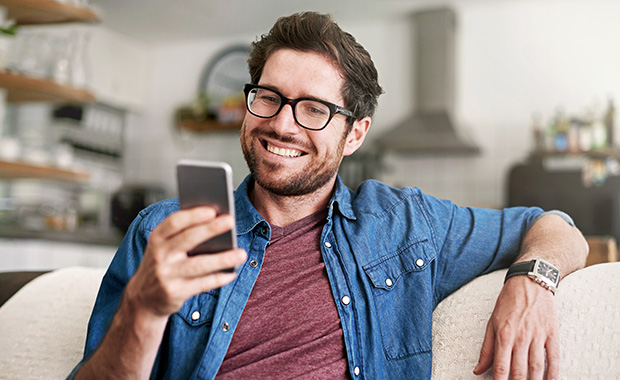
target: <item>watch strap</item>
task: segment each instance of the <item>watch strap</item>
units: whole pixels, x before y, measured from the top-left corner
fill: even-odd
[[[527,275],[532,272],[535,266],[536,260],[531,260],[531,261],[516,263],[510,266],[507,273],[505,278],[504,283],[510,278],[517,275]]]

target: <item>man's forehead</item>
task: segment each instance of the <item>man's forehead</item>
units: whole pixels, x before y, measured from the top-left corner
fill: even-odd
[[[341,103],[342,99],[343,76],[340,69],[330,57],[324,54],[286,49],[280,49],[271,53],[267,59],[260,79],[259,84],[274,88],[288,97],[294,98],[301,97],[313,97],[332,102]]]

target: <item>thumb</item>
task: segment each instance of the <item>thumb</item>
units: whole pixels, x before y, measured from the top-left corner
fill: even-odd
[[[489,320],[481,349],[479,359],[477,364],[473,371],[475,375],[480,375],[487,371],[491,366],[493,362],[493,358],[495,343],[495,336],[493,328],[491,323]]]

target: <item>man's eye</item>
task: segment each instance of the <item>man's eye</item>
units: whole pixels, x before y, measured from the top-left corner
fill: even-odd
[[[256,94],[256,100],[258,100],[264,103],[273,104],[278,104],[280,101],[280,97],[277,95],[269,92],[265,92],[261,91]]]
[[[322,107],[312,104],[304,104],[304,112],[308,114],[308,115],[317,116],[323,116],[327,114],[329,114],[328,113],[324,107]]]
[[[279,102],[279,98],[277,96],[269,95],[260,95],[256,98],[259,100],[266,103],[277,103]]]
[[[324,115],[325,113],[325,111],[321,109],[315,107],[311,107],[310,110],[313,113],[319,115]]]

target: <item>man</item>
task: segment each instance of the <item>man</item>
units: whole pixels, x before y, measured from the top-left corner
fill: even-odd
[[[587,252],[586,242],[567,216],[531,208],[496,210],[465,208],[425,195],[415,188],[394,189],[375,181],[367,181],[354,192],[342,185],[336,173],[343,157],[354,153],[364,141],[381,91],[370,55],[350,35],[341,31],[328,15],[302,13],[279,19],[270,32],[254,43],[249,62],[252,83],[245,87],[248,111],[241,132],[241,145],[252,175],[236,190],[236,221],[240,249],[209,255],[187,256],[189,249],[232,228],[231,216],[218,216],[207,206],[179,212],[176,200],[160,202],[141,212],[128,232],[103,281],[90,322],[84,360],[76,369],[76,378],[167,378],[234,379],[257,378],[359,379],[429,379],[431,368],[431,324],[433,308],[444,298],[478,275],[519,263],[545,258],[565,275],[583,266]],[[480,374],[493,367],[494,379],[558,378],[558,329],[553,293],[517,271],[505,284],[491,318],[475,373]],[[241,264],[238,274],[221,271]]]

